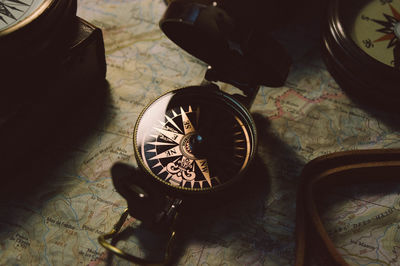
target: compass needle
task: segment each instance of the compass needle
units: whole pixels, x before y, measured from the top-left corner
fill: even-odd
[[[392,4],[389,4],[389,6],[391,10],[393,15],[397,20],[398,21],[400,21],[400,13],[394,8]]]
[[[396,37],[395,36],[394,34],[388,34],[386,35],[385,35],[375,40],[374,39],[374,43],[384,41],[390,40]]]

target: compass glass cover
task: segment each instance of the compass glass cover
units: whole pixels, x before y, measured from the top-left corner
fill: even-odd
[[[179,189],[193,191],[213,190],[236,180],[247,167],[254,153],[254,131],[251,121],[239,105],[228,101],[222,96],[207,97],[206,94],[188,95],[183,89],[165,94],[159,98],[146,108],[136,124],[134,138],[136,154],[141,164],[151,176],[168,185]]]
[[[39,8],[41,4],[49,0],[0,0],[0,32],[9,28],[17,24],[25,19],[35,12]]]
[[[371,0],[367,1],[357,1],[363,4],[360,4],[355,12],[356,14],[350,34],[355,43],[366,53],[378,61],[396,69],[400,69],[400,0]]]

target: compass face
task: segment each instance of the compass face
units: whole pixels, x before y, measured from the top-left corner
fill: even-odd
[[[223,101],[204,98],[199,95],[186,98],[185,93],[171,92],[161,97],[151,104],[143,113],[136,126],[135,133],[135,144],[138,160],[151,175],[165,184],[179,189],[193,191],[212,190],[232,182],[240,176],[247,167],[254,153],[254,129],[244,113]]]
[[[369,55],[380,62],[400,70],[400,0],[373,0],[371,1],[367,1],[357,14],[351,34],[352,38],[361,49]]]
[[[24,20],[31,15],[40,7],[42,3],[49,1],[47,0],[0,0],[0,32],[9,28],[15,25]]]

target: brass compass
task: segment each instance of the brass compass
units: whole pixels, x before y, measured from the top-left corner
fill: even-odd
[[[136,123],[133,136],[133,145],[139,170],[128,164],[116,163],[111,170],[114,185],[117,191],[127,200],[128,208],[112,231],[105,235],[99,237],[100,244],[115,254],[129,260],[140,264],[161,263],[168,261],[176,231],[177,220],[183,220],[187,211],[197,209],[211,198],[228,196],[230,190],[242,182],[246,182],[246,173],[256,155],[257,143],[256,127],[249,110],[256,96],[260,85],[282,86],[288,74],[291,61],[284,48],[267,34],[259,35],[259,29],[249,22],[238,27],[236,17],[229,11],[229,2],[203,1],[171,1],[160,23],[160,28],[174,42],[188,52],[210,65],[201,85],[182,88],[168,92],[150,103],[141,113]],[[155,231],[167,231],[170,236],[164,258],[160,261],[152,261],[134,256],[117,248],[105,240],[118,236],[120,228],[128,214],[142,221],[143,226]],[[230,94],[223,92],[214,82],[226,82],[242,90],[242,94]]]
[[[247,168],[255,153],[256,135],[255,127],[251,117],[245,108],[239,102],[221,91],[214,84],[207,87],[192,87],[170,92],[162,96],[148,106],[139,118],[135,129],[134,142],[136,157],[146,172],[159,181],[175,190],[196,192],[216,190],[235,181]]]
[[[328,18],[323,37],[324,57],[331,74],[343,88],[356,98],[363,100],[369,103],[374,103],[381,107],[395,109],[399,101],[400,92],[399,88],[400,78],[400,0],[357,0],[353,1],[331,0],[328,7]]]

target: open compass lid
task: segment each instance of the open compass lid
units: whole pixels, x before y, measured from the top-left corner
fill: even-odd
[[[250,23],[245,23],[237,19],[228,12],[229,8],[216,1],[181,1],[177,0],[170,3],[160,23],[160,28],[176,44],[189,53],[210,65],[218,75],[217,79],[228,83],[273,86],[282,86],[288,74],[291,60],[283,47],[262,30],[263,26],[256,27]]]

